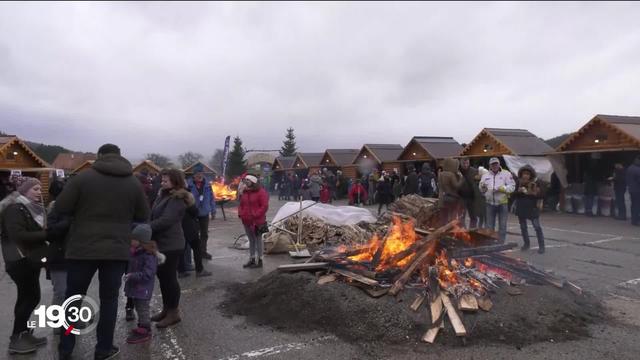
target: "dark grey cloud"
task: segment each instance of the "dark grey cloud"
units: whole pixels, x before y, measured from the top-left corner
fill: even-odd
[[[207,154],[221,146],[225,135],[240,135],[248,148],[278,149],[287,126],[295,126],[300,146],[305,151],[357,147],[363,143],[388,142],[405,144],[414,135],[448,135],[466,143],[483,127],[522,127],[546,138],[576,129],[596,113],[640,115],[637,91],[640,75],[640,44],[640,5],[631,3],[149,3],[2,3],[0,12],[0,129],[34,140],[61,144],[78,150],[93,150],[104,141],[118,142],[131,158],[150,152],[176,154],[190,149]]]

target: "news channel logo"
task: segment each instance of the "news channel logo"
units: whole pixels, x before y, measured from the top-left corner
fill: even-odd
[[[73,334],[74,335],[83,335],[92,332],[97,326],[99,318],[99,307],[95,300],[85,295],[72,295],[61,305],[41,305],[34,310],[34,314],[38,320],[27,321],[27,326],[32,329],[39,328],[63,328],[65,335]]]

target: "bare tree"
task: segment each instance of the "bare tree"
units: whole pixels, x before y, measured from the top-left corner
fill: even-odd
[[[151,161],[161,168],[164,168],[171,167],[174,165],[168,157],[164,155],[157,153],[149,153],[145,155],[145,159]]]
[[[188,151],[178,156],[178,160],[180,163],[183,169],[186,168],[195,163],[202,160],[205,157],[201,154],[190,151]]]

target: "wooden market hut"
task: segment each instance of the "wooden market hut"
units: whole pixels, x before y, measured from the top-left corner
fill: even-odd
[[[78,174],[80,172],[90,168],[93,164],[96,161],[94,160],[88,160],[84,162],[79,166],[71,171],[71,176]]]
[[[16,136],[8,135],[6,136],[0,136],[0,177],[3,181],[7,181],[11,178],[12,171],[20,171],[22,176],[29,176],[37,178],[41,181],[43,198],[45,202],[48,200],[49,179],[55,174],[55,169],[33,152],[26,143]]]
[[[572,184],[583,183],[586,175],[590,175],[601,185],[605,183],[607,178],[612,175],[615,163],[620,163],[627,167],[640,152],[640,117],[607,115],[597,114],[576,132],[571,135],[554,150],[552,154],[563,155],[567,171],[567,183]]]
[[[297,153],[294,161],[292,166],[295,172],[303,178],[308,176],[310,172],[311,173],[317,171],[321,169],[320,163],[323,157],[324,153]]]
[[[284,157],[280,156],[275,158],[272,167],[272,183],[276,183],[281,181],[283,176],[285,176],[288,172],[293,171],[293,164],[297,157],[293,156],[289,157]]]
[[[340,170],[346,178],[355,178],[357,175],[357,165],[353,164],[355,157],[359,154],[360,150],[358,149],[327,149],[324,154],[321,163],[322,167],[330,169],[334,171]]]
[[[404,148],[398,144],[364,144],[353,162],[354,165],[358,165],[358,176],[364,175],[360,173],[365,168],[371,168],[380,171],[382,170],[391,172],[395,169],[400,170],[402,164],[398,159]]]
[[[475,158],[471,161],[477,165],[484,160],[488,160],[489,157],[499,157],[504,155],[521,156],[543,156],[554,150],[541,139],[527,130],[521,129],[509,129],[485,128],[460,152],[460,156]],[[488,166],[483,163],[479,165]]]
[[[150,176],[154,177],[158,175],[163,170],[152,161],[150,160],[144,160],[132,169],[134,173],[145,173]]]
[[[56,169],[61,169],[65,171],[65,173],[71,173],[82,165],[87,161],[94,161],[97,159],[97,155],[93,153],[72,152],[68,153],[60,153],[55,159],[52,164],[52,167]]]
[[[420,169],[423,163],[427,162],[431,164],[432,169],[436,169],[440,161],[446,158],[453,157],[457,157],[464,148],[452,137],[414,136],[404,149],[398,159],[405,164],[405,167],[411,165],[416,169]]]
[[[212,169],[201,161],[197,161],[189,166],[183,170],[186,176],[192,176],[197,172],[203,172],[206,178],[208,179],[212,179],[217,175],[216,171]]]

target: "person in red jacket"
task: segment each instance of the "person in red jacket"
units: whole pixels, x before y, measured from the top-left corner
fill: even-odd
[[[329,184],[325,181],[322,186],[321,190],[320,191],[320,202],[326,204],[331,202],[331,192],[329,186]]]
[[[354,205],[359,206],[366,203],[368,196],[367,191],[361,183],[360,179],[357,179],[355,185],[353,185],[348,195],[349,197],[349,205]]]
[[[266,213],[268,209],[269,197],[267,193],[259,183],[257,177],[250,175],[246,175],[243,181],[245,188],[242,196],[240,199],[240,204],[238,214],[243,223],[248,238],[250,243],[250,261],[242,266],[245,268],[258,268],[262,267],[263,243],[261,237],[261,230],[266,227]]]

